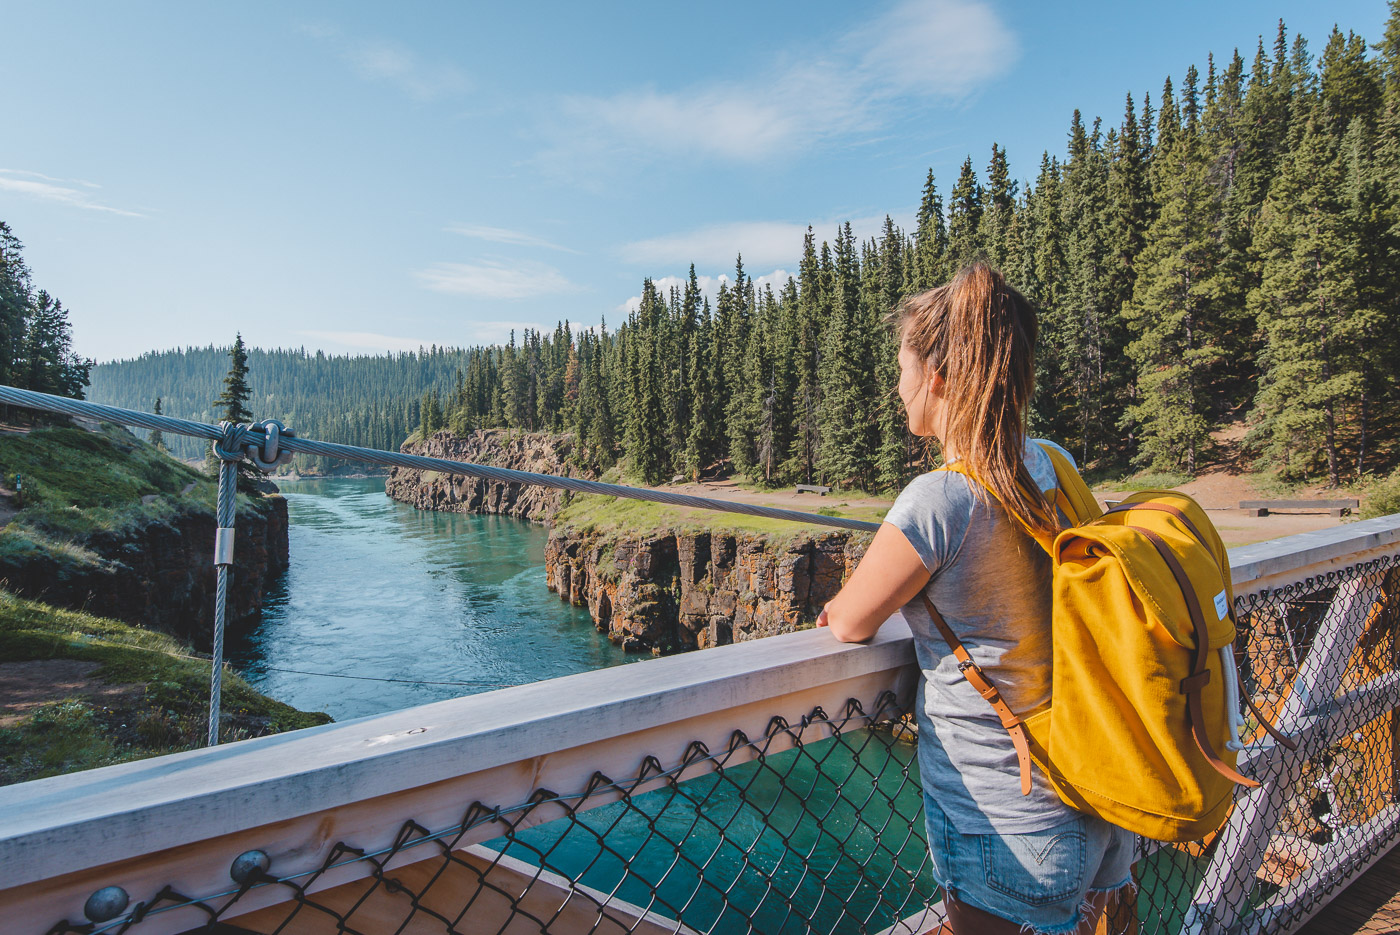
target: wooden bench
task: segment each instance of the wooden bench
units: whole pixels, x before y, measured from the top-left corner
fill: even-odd
[[[1239,506],[1248,516],[1268,516],[1271,510],[1328,510],[1332,516],[1340,517],[1346,515],[1359,508],[1359,499],[1339,499],[1337,500],[1274,500],[1240,501]]]
[[[794,492],[799,493],[806,492],[815,493],[821,496],[826,496],[831,490],[830,486],[807,485],[797,484]]]

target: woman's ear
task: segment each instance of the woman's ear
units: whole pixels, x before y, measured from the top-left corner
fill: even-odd
[[[928,394],[934,397],[940,397],[944,396],[945,380],[941,375],[935,372],[931,372],[925,379],[925,387]]]

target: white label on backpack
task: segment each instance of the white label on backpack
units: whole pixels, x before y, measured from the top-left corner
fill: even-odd
[[[1228,604],[1225,591],[1221,591],[1214,599],[1215,606],[1219,619],[1225,619],[1228,611]]]

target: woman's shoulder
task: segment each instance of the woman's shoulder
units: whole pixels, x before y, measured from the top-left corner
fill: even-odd
[[[1051,439],[1045,438],[1027,438],[1027,449],[1033,448],[1043,452],[1044,447],[1052,448],[1066,458],[1072,467],[1078,468],[1077,462],[1072,453],[1058,443]]]
[[[970,509],[976,500],[971,481],[968,477],[958,472],[946,470],[936,470],[919,475],[909,482],[898,495],[888,515],[895,515],[898,511],[911,510],[923,515],[933,512],[945,512],[951,509],[962,508]]]

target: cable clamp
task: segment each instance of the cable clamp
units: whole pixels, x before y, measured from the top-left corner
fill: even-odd
[[[245,444],[244,450],[249,459],[261,470],[268,473],[281,465],[289,463],[293,457],[293,452],[279,449],[279,438],[295,438],[295,430],[286,428],[279,420],[269,419],[255,423],[247,434],[249,438],[255,433],[263,433],[264,439],[261,448],[256,444]]]
[[[248,434],[248,427],[228,421],[222,421],[219,426],[222,433],[222,438],[213,442],[213,450],[216,456],[225,461],[240,461],[244,455],[243,450]]]
[[[218,527],[216,531],[214,555],[214,562],[216,566],[225,565],[229,566],[233,565],[234,547],[234,528],[226,527]]]

